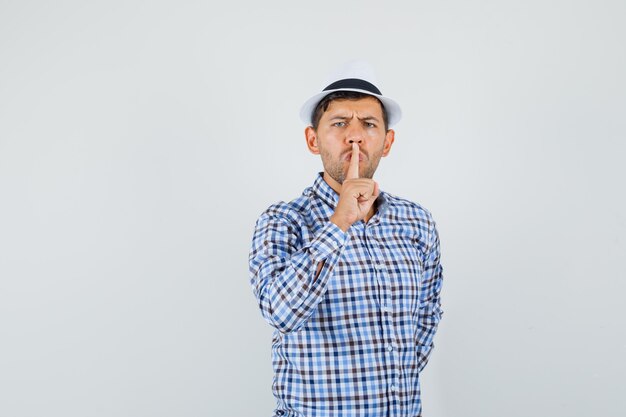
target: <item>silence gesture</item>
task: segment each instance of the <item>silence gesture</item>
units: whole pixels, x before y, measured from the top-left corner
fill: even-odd
[[[371,217],[372,213],[368,216],[379,193],[379,189],[378,185],[374,180],[367,178],[359,178],[359,157],[360,149],[358,143],[352,142],[352,152],[348,171],[340,192],[339,201],[334,213],[329,219],[338,226],[345,232],[354,223],[367,217]]]

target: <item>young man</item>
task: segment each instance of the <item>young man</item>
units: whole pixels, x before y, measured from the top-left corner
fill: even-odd
[[[421,415],[419,376],[433,347],[433,337],[441,317],[440,294],[442,279],[438,235],[430,213],[419,205],[381,191],[373,177],[381,157],[387,156],[394,142],[394,131],[390,129],[400,118],[400,108],[394,101],[384,96],[373,83],[369,69],[359,64],[346,68],[347,72],[305,103],[300,115],[309,126],[305,130],[306,143],[310,151],[321,156],[324,169],[300,197],[288,203],[281,202],[270,206],[257,220],[250,256],[251,283],[263,316],[275,329],[272,345],[274,376],[273,391],[278,403],[273,416],[291,417],[392,416],[416,417]]]

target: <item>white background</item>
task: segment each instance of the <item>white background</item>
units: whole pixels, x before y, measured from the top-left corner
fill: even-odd
[[[312,182],[322,163],[307,151],[298,112],[302,101],[321,89],[327,74],[350,59],[365,58],[375,66],[383,93],[399,101],[405,112],[390,156],[382,161],[376,177],[384,190],[417,201],[432,211],[440,230],[445,271],[444,312],[433,356],[423,376],[424,415],[434,417],[625,416],[626,328],[624,321],[626,203],[624,189],[626,145],[626,4],[622,1],[305,1],[219,3],[207,1],[0,1],[0,416],[42,416],[270,416],[275,402],[271,394],[270,327],[262,320],[249,285],[247,258],[255,219],[270,203],[294,198]]]

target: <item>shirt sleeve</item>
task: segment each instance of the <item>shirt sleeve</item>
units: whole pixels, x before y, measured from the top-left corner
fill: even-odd
[[[424,271],[420,294],[419,328],[417,334],[417,345],[419,360],[418,367],[420,371],[424,368],[428,361],[434,345],[433,340],[434,336],[443,313],[440,296],[441,292],[443,277],[443,269],[440,263],[440,249],[439,236],[433,220],[429,217],[429,242],[428,249],[424,257]]]
[[[263,316],[268,323],[283,333],[288,333],[299,329],[313,314],[324,295],[335,264],[347,239],[347,234],[332,222],[326,223],[309,242],[301,243],[301,226],[286,216],[266,213],[257,220],[249,260],[252,288]],[[323,266],[317,276],[318,264],[322,262]]]

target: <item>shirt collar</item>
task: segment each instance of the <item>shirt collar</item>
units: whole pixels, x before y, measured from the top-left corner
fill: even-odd
[[[323,172],[319,172],[312,187],[314,194],[318,197],[325,203],[333,209],[335,208],[339,200],[339,196],[323,178]],[[377,201],[378,206],[376,216],[380,216],[388,209],[388,199],[383,191],[380,191]]]
[[[312,188],[314,193],[329,206],[335,208],[338,202],[339,196],[332,188],[323,178],[323,172],[319,172],[315,180]]]

